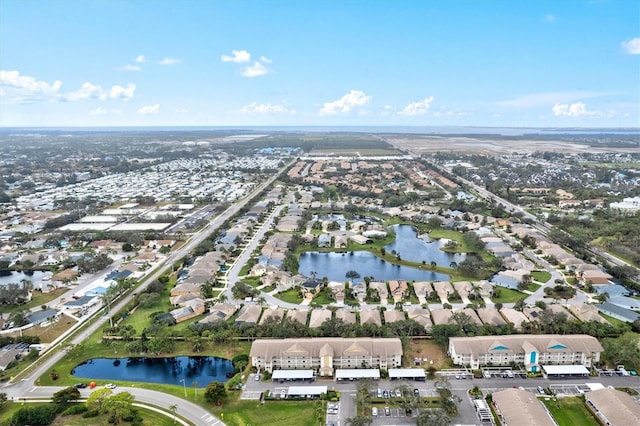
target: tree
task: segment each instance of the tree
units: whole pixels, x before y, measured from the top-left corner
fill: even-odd
[[[7,395],[6,393],[0,393],[0,410],[5,405],[8,400]]]
[[[173,417],[173,422],[175,425],[176,421],[176,417],[177,411],[178,408],[176,404],[173,404],[168,407],[168,408],[171,413],[172,411]]]
[[[53,394],[52,399],[52,403],[63,406],[67,405],[69,402],[74,401],[80,399],[80,391],[75,387],[71,386],[61,390]]]
[[[136,410],[133,405],[135,398],[133,395],[128,392],[120,392],[105,399],[102,405],[101,411],[110,416],[117,425],[122,420],[132,417],[136,414]]]
[[[205,398],[208,402],[220,405],[227,396],[227,392],[224,384],[219,382],[211,382],[207,387],[205,393]]]
[[[346,420],[346,425],[349,426],[368,426],[372,424],[372,420],[371,417],[359,416],[354,416],[356,417],[348,418]]]
[[[361,276],[357,271],[353,270],[350,270],[346,272],[345,277],[351,279],[357,279],[361,277]]]
[[[113,393],[111,389],[103,388],[104,389],[99,389],[92,392],[87,400],[87,406],[90,411],[93,410],[101,411],[104,403]]]
[[[450,418],[445,414],[443,410],[439,409],[425,409],[420,411],[420,413],[416,419],[418,426],[447,426],[451,424]]]

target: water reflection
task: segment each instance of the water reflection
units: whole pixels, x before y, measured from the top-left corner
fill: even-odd
[[[152,358],[138,357],[113,359],[109,358],[97,358],[88,360],[84,363],[79,365],[70,373],[74,376],[90,379],[121,380],[135,382],[146,382],[181,385],[183,378],[187,385],[196,382],[198,387],[206,387],[211,381],[226,382],[232,376],[234,371],[231,361],[215,357],[195,356],[197,357],[170,357]]]

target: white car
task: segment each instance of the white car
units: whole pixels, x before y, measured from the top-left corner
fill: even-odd
[[[107,383],[104,387],[108,389],[114,389],[118,386],[117,385],[110,383],[108,385]]]

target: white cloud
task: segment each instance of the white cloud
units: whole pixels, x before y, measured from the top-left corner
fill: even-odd
[[[105,99],[106,96],[102,87],[93,84],[89,82],[85,82],[77,91],[65,93],[61,95],[62,99],[68,101],[77,101],[85,99]]]
[[[411,103],[405,106],[405,107],[402,111],[398,112],[399,115],[412,116],[423,115],[427,113],[430,107],[431,102],[435,99],[433,96],[426,98],[423,100]]]
[[[241,113],[249,115],[270,114],[295,114],[295,110],[289,109],[283,104],[259,104],[253,101],[253,103],[243,106],[240,110]]]
[[[555,116],[564,116],[575,117],[592,116],[598,113],[595,111],[588,111],[585,104],[581,102],[577,102],[572,104],[563,104],[557,103],[552,107],[552,111]]]
[[[141,69],[141,67],[134,65],[128,64],[124,66],[117,68],[117,70],[128,71],[140,71]]]
[[[245,77],[252,78],[268,74],[269,70],[260,62],[256,61],[253,65],[246,67],[240,74]]]
[[[183,62],[179,59],[166,57],[158,63],[162,64],[160,65],[170,65],[177,64]]]
[[[77,101],[85,99],[98,99],[102,100],[109,99],[121,99],[127,101],[132,98],[136,89],[136,84],[129,84],[126,88],[117,84],[107,91],[104,90],[101,86],[86,82],[84,82],[79,90],[62,94],[61,99],[68,101]]]
[[[548,23],[552,23],[556,21],[556,17],[554,15],[550,14],[546,14],[544,20]]]
[[[34,77],[21,75],[19,71],[10,71],[0,70],[0,88],[2,88],[1,97],[5,100],[11,102],[26,102],[46,98],[55,98],[62,86],[62,82],[58,80],[51,84],[45,81],[36,80]]]
[[[222,62],[245,63],[251,61],[251,55],[248,51],[244,50],[232,50],[232,56],[226,55],[222,55],[221,60]]]
[[[118,109],[110,109],[99,107],[95,109],[90,111],[89,110],[89,115],[97,116],[106,115],[121,115],[122,111]]]
[[[129,84],[126,88],[120,85],[116,85],[111,88],[109,92],[109,98],[114,99],[121,99],[126,101],[130,100],[133,96],[136,89],[136,84]]]
[[[325,116],[350,113],[354,108],[358,108],[364,106],[371,100],[371,96],[366,95],[364,92],[357,90],[352,90],[339,99],[335,101],[324,103],[319,112],[319,116]]]
[[[146,61],[144,60],[146,60],[144,55],[139,55],[135,58],[135,62],[138,63],[142,63]]]
[[[160,104],[155,104],[153,105],[144,106],[139,109],[138,108],[138,113],[144,115],[155,115],[159,114]]]
[[[265,56],[261,56],[260,59],[260,61],[267,64],[271,64],[272,62],[273,61]]]
[[[179,114],[185,114],[189,112],[189,110],[185,108],[178,108],[174,111]]]
[[[638,37],[622,42],[621,45],[623,49],[624,49],[627,54],[632,55],[640,55],[640,37]]]
[[[572,91],[568,92],[550,92],[524,95],[510,100],[504,100],[497,103],[502,106],[521,108],[527,108],[547,106],[551,103],[567,103],[583,99],[594,98],[610,95],[613,93],[601,92],[579,91]]]

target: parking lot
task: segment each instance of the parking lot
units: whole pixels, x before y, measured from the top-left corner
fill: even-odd
[[[527,375],[526,371],[509,369],[501,368],[483,368],[482,371],[483,377],[488,379],[491,378],[502,378],[509,379],[514,378],[527,379]]]

